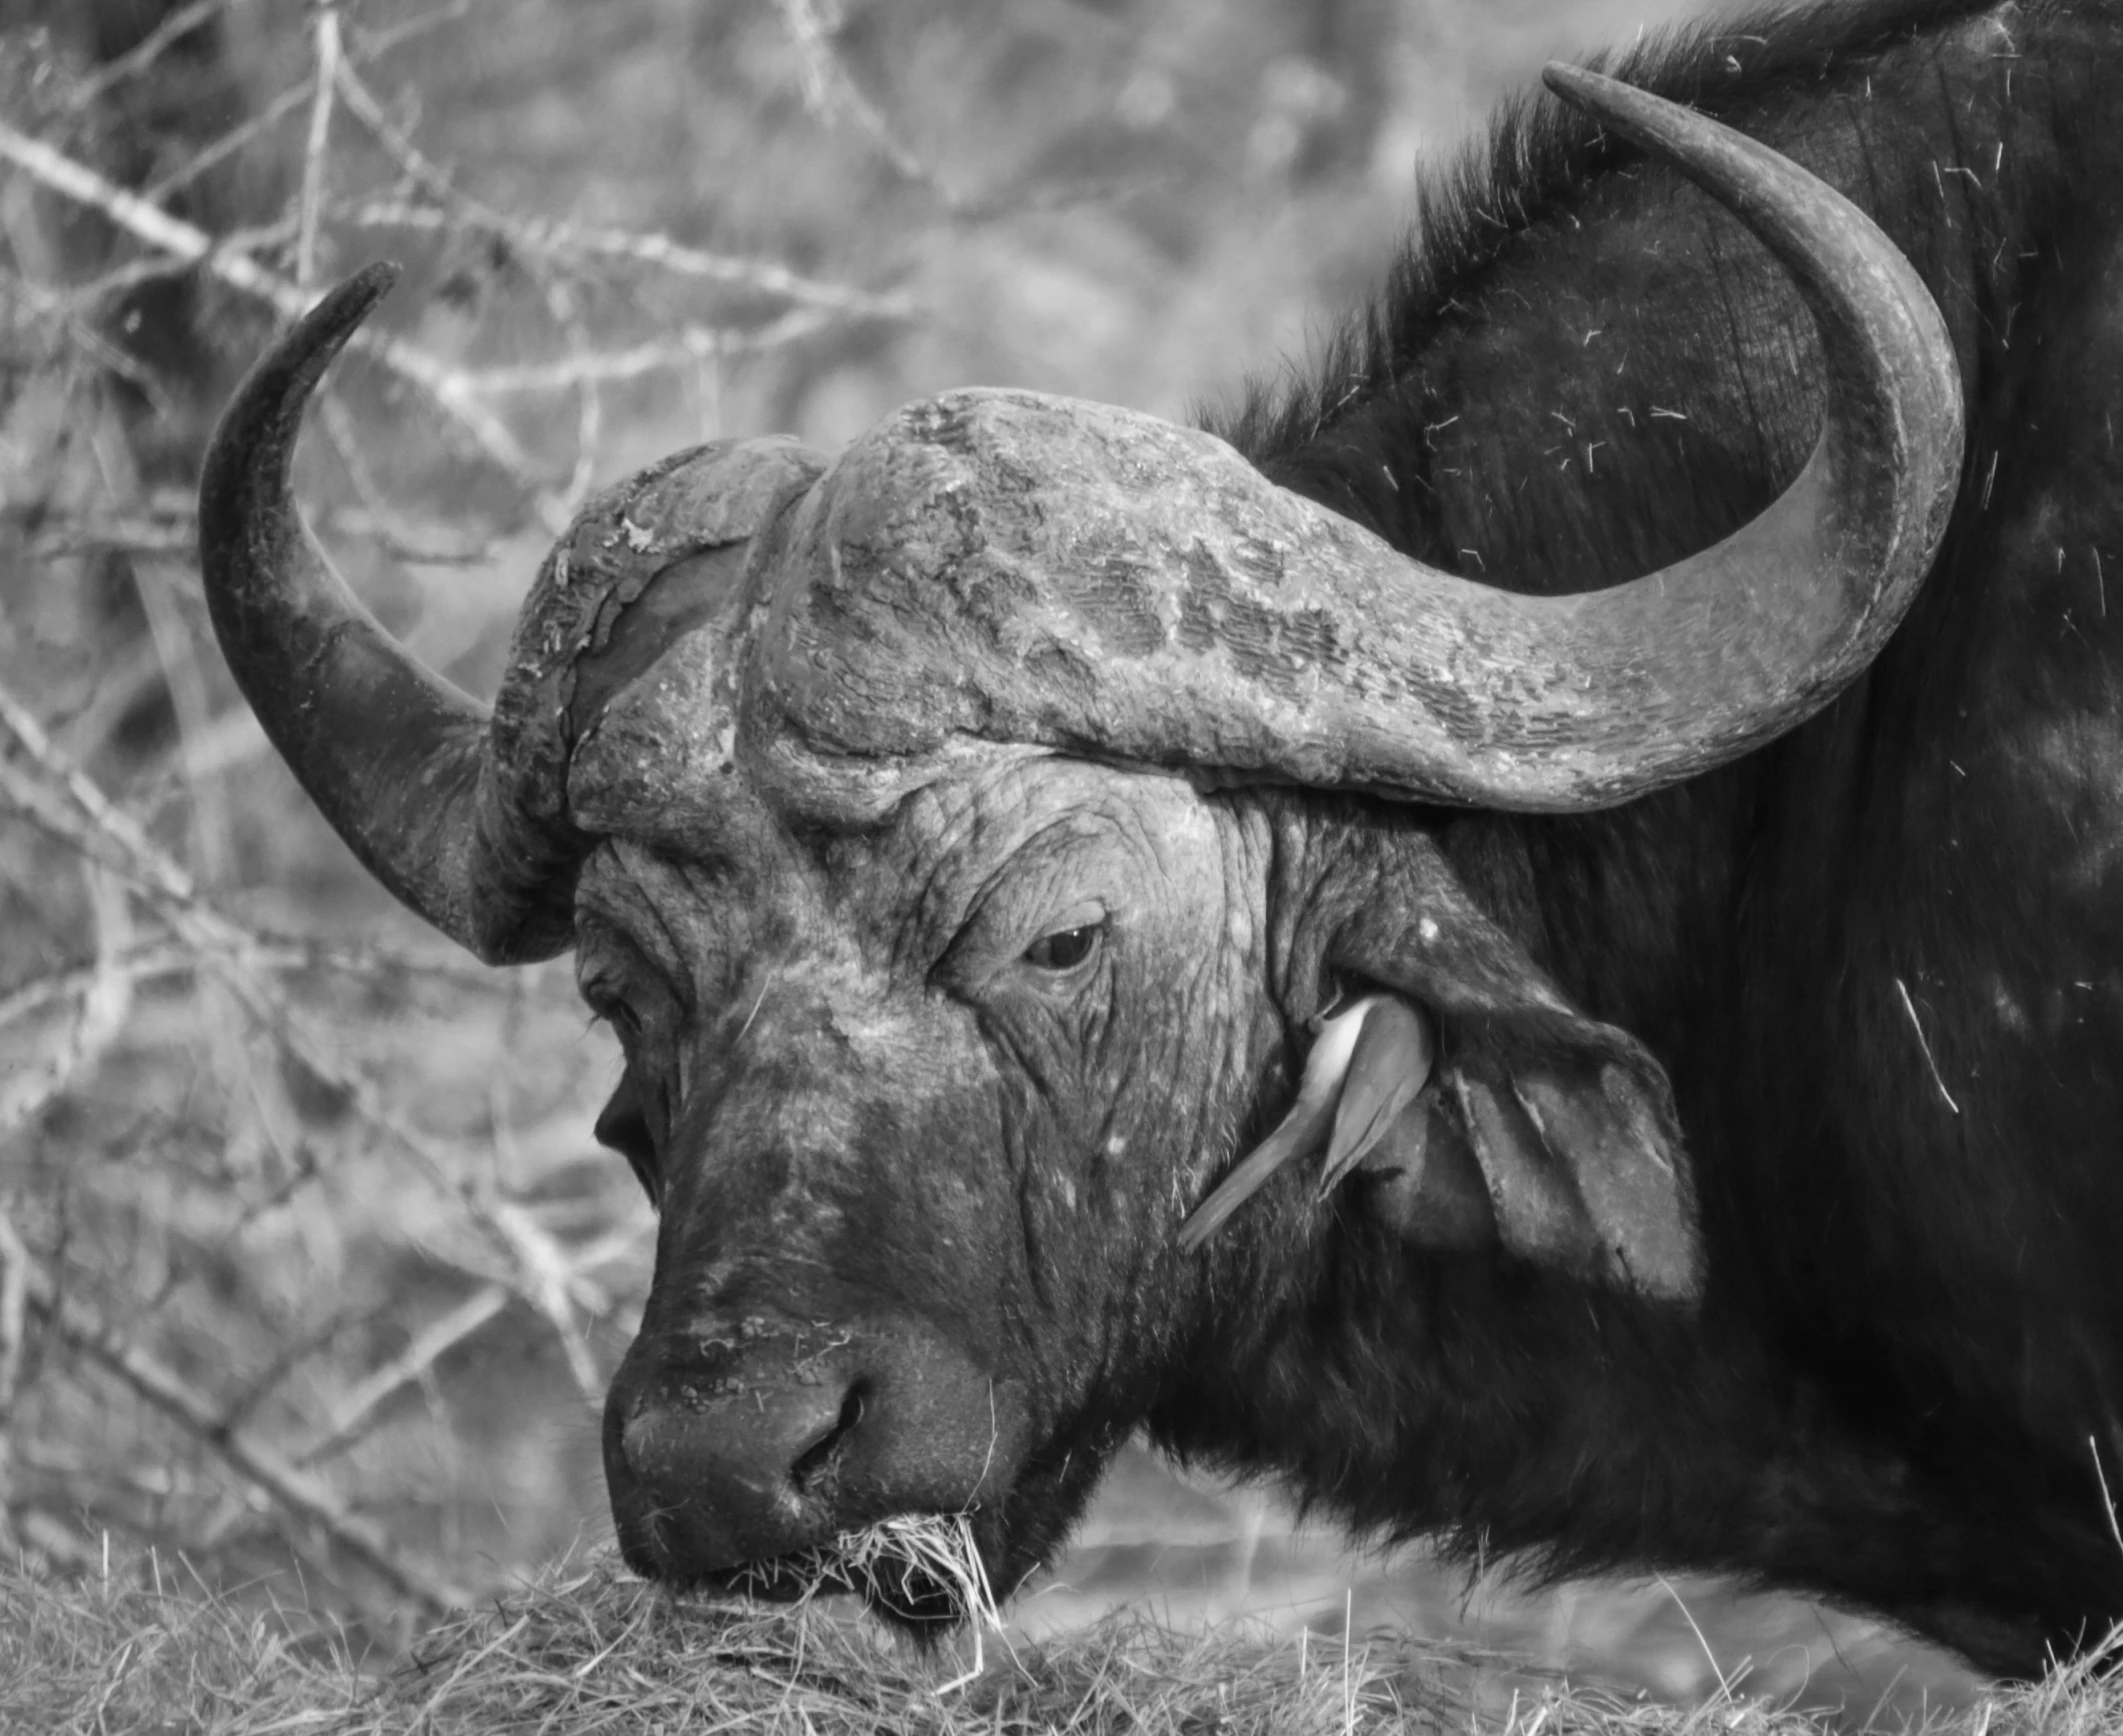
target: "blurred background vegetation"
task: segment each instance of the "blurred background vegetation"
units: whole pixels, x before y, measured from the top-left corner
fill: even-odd
[[[246,1587],[389,1644],[425,1615],[606,1532],[595,1407],[647,1285],[651,1223],[630,1177],[588,1134],[617,1057],[576,1004],[567,965],[483,974],[387,902],[315,817],[235,696],[210,640],[191,551],[191,489],[213,414],[249,360],[322,285],[378,256],[404,260],[408,276],[313,414],[299,473],[312,522],[361,593],[426,662],[491,693],[515,607],[547,542],[588,490],[697,439],[786,429],[830,450],[896,404],[960,384],[1011,384],[1121,402],[1170,416],[1304,355],[1311,336],[1375,285],[1406,227],[1415,177],[1546,59],[1670,22],[1681,0],[343,0],[0,0],[0,1545],[64,1572],[152,1543],[219,1588]],[[1251,1609],[1287,1625],[1409,1621],[1688,1697],[1752,1658],[1758,1687],[1954,1697],[1968,1685],[1951,1663],[1810,1607],[1701,1585],[1576,1587],[1535,1599],[1300,1531],[1271,1496],[1188,1484],[1141,1453],[1126,1458],[1074,1552],[1017,1613],[1050,1630],[1131,1598],[1185,1620]]]

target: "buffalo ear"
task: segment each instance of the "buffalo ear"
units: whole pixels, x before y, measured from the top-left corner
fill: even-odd
[[[1467,1142],[1487,1184],[1502,1244],[1525,1257],[1605,1282],[1678,1301],[1700,1294],[1701,1272],[1685,1158],[1669,1112],[1628,1067],[1595,1054],[1499,1063],[1472,1054],[1450,1073]]]
[[[1438,1060],[1429,1086],[1405,1107],[1357,1167],[1376,1176],[1359,1196],[1415,1245],[1464,1249],[1491,1238],[1530,1262],[1662,1299],[1687,1302],[1701,1295],[1702,1269],[1690,1168],[1663,1069],[1633,1038],[1576,1010],[1512,937],[1475,906],[1435,846],[1420,835],[1402,838],[1393,870],[1396,897],[1365,902],[1337,933],[1328,961],[1335,970],[1385,985],[1422,1007],[1436,1025]]]
[[[1365,1211],[1386,1222],[1411,1244],[1438,1251],[1469,1251],[1499,1244],[1525,1259],[1582,1277],[1676,1301],[1698,1296],[1701,1276],[1687,1178],[1670,1124],[1629,1071],[1609,1061],[1583,1067],[1531,1060],[1509,1067],[1470,1053],[1441,1067],[1437,1083],[1403,1108],[1393,1125],[1355,1167],[1368,1178],[1358,1196]]]

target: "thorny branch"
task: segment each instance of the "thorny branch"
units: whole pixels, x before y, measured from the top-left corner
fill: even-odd
[[[0,688],[0,722],[45,777],[32,780],[12,758],[0,758],[0,786],[26,814],[63,837],[87,859],[128,877],[153,899],[178,936],[210,964],[260,1030],[268,1034],[300,1067],[343,1100],[354,1114],[402,1151],[440,1192],[454,1196],[508,1264],[510,1286],[548,1320],[586,1397],[594,1400],[598,1378],[575,1311],[603,1313],[609,1301],[529,1213],[454,1160],[448,1150],[389,1110],[370,1080],[348,1066],[312,1034],[253,960],[255,939],[204,902],[190,876],[80,772],[64,764],[32,715],[10,694]]]
[[[464,1602],[461,1589],[407,1559],[381,1528],[362,1518],[302,1465],[357,1439],[388,1397],[498,1313],[510,1295],[523,1295],[549,1320],[587,1397],[595,1399],[597,1374],[576,1316],[577,1308],[603,1313],[609,1300],[581,1274],[612,1256],[611,1237],[568,1256],[532,1216],[382,1105],[372,1085],[309,1036],[263,974],[267,968],[309,961],[308,951],[263,943],[207,906],[188,876],[84,775],[63,763],[35,720],[13,696],[0,689],[0,721],[21,752],[0,759],[0,790],[76,846],[93,881],[123,873],[178,933],[174,947],[125,950],[125,930],[106,913],[124,900],[103,900],[97,961],[66,984],[81,993],[80,1028],[92,1026],[103,1041],[115,1028],[107,1013],[92,1021],[90,1008],[107,1003],[140,975],[185,960],[192,969],[203,963],[229,984],[251,1018],[413,1160],[435,1186],[455,1196],[506,1256],[512,1275],[492,1283],[365,1381],[300,1458],[290,1458],[258,1440],[146,1350],[129,1342],[83,1304],[56,1295],[3,1222],[0,1243],[0,1418],[20,1355],[24,1298],[61,1338],[108,1369],[150,1405],[173,1417],[281,1508],[317,1528],[402,1594],[436,1610]],[[60,991],[55,982],[0,1002],[0,1017],[51,1002]],[[49,1096],[97,1045],[77,1038],[38,1101]]]
[[[25,1284],[30,1308],[48,1321],[59,1339],[107,1369],[152,1406],[173,1418],[279,1506],[320,1528],[338,1545],[405,1596],[437,1614],[471,1601],[464,1590],[406,1558],[379,1525],[356,1514],[335,1490],[230,1422],[216,1407],[173,1370],[121,1334],[86,1305],[59,1293],[46,1274],[30,1267]]]
[[[96,209],[139,240],[203,268],[229,286],[268,304],[291,323],[307,312],[311,298],[300,289],[196,227],[165,212],[45,144],[0,121],[0,156],[48,188]],[[476,401],[459,372],[402,340],[365,328],[354,333],[348,343],[418,389],[459,426],[491,463],[518,483],[556,534],[566,523],[555,502],[537,481],[535,465],[505,425]]]
[[[402,201],[376,200],[355,208],[352,220],[368,226],[451,231],[469,223],[509,241],[520,254],[533,256],[621,259],[724,286],[777,296],[802,305],[849,315],[896,320],[912,318],[915,306],[904,297],[877,295],[811,279],[772,262],[719,254],[682,244],[667,236],[509,216],[464,192],[395,124],[380,101],[344,60],[338,67],[338,86],[348,109],[370,132],[409,183],[452,208],[447,211]]]
[[[52,190],[100,211],[120,228],[158,251],[170,267],[202,268],[230,287],[263,301],[290,322],[308,310],[332,95],[336,91],[412,181],[455,206],[452,213],[402,202],[373,201],[357,208],[352,220],[367,226],[441,230],[470,222],[503,237],[528,257],[622,259],[705,281],[784,297],[800,309],[755,332],[736,334],[689,327],[676,339],[599,357],[573,329],[569,359],[528,369],[478,371],[448,365],[401,339],[364,327],[348,343],[424,393],[531,500],[546,530],[560,532],[587,486],[597,424],[595,386],[602,381],[638,377],[660,367],[774,347],[812,334],[829,314],[899,320],[913,317],[912,302],[811,280],[773,263],[714,254],[659,235],[508,218],[461,193],[395,126],[340,51],[335,9],[326,7],[318,23],[318,69],[296,237],[296,281],[290,283],[257,263],[250,250],[280,239],[279,226],[244,236],[214,237],[1,121],[0,157]],[[547,384],[573,386],[584,394],[575,471],[561,492],[542,484],[538,466],[503,421],[478,401],[486,393],[520,391]],[[168,269],[152,261],[121,268],[99,283],[65,298],[45,296],[68,314],[98,294]],[[564,329],[572,324],[563,301],[553,308]]]
[[[103,970],[122,975],[134,985],[166,977],[196,974],[202,967],[198,951],[178,940],[160,940],[136,947],[108,959],[62,969],[21,984],[0,998],[0,1030],[85,993]],[[327,970],[368,977],[409,972],[444,974],[468,973],[475,968],[438,957],[424,957],[370,945],[341,945],[300,937],[279,937],[248,928],[251,966],[259,971],[292,972]]]

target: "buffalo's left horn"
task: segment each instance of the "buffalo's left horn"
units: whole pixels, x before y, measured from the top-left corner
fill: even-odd
[[[293,499],[289,470],[304,408],[325,368],[399,275],[396,266],[376,264],[335,289],[263,358],[238,390],[215,432],[202,475],[199,527],[202,573],[214,627],[236,680],[278,751],[343,840],[392,893],[435,926],[491,963],[520,961],[561,952],[570,939],[563,891],[581,843],[563,826],[527,816],[491,743],[489,710],[408,656],[341,581],[312,540]]]

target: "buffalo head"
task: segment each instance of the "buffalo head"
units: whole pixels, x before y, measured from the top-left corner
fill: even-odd
[[[360,858],[420,915],[497,964],[576,950],[582,992],[619,1033],[627,1067],[599,1133],[629,1159],[662,1215],[652,1296],[606,1407],[606,1465],[624,1551],[646,1574],[773,1585],[863,1523],[906,1512],[969,1512],[997,1583],[1012,1585],[1054,1544],[1116,1441],[1148,1412],[1227,1303],[1352,1216],[1421,1248],[1482,1250],[1680,1302],[1699,1281],[1686,1165],[1659,1069],[1627,1035],[1583,1017],[1462,891],[1427,829],[1440,804],[1558,811],[1614,803],[1734,757],[1806,717],[1868,663],[1908,602],[1940,535],[1959,460],[1958,381],[1937,314],[1907,264],[1861,215],[1790,163],[1698,116],[1586,73],[1554,74],[1558,88],[1722,198],[1787,265],[1815,313],[1829,384],[1819,448],[1782,499],[1724,543],[1630,585],[1560,599],[1519,597],[1429,569],[1260,475],[1216,438],[1125,411],[1018,392],[960,392],[899,411],[832,461],[785,440],[714,444],[665,461],[594,502],[545,563],[491,713],[411,663],[333,577],[299,521],[286,476],[305,397],[391,278],[374,268],[332,293],[254,372],[223,421],[203,481],[202,554],[216,625],[238,679],[283,755]],[[1324,1145],[1330,1178],[1362,1170],[1323,1213],[1309,1190],[1278,1184],[1220,1238],[1206,1234],[1278,1162]],[[1295,1091],[1295,1108],[1184,1238],[1181,1227]]]

